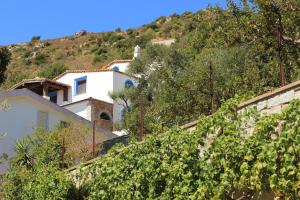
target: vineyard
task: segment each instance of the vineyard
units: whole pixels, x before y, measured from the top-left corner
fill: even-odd
[[[68,69],[99,69],[105,64],[114,59],[131,59],[133,47],[138,44],[142,49],[142,55],[130,64],[129,74],[139,78],[137,87],[129,88],[111,95],[116,100],[130,101],[131,105],[125,114],[121,129],[128,130],[131,145],[125,146],[117,145],[109,153],[86,166],[82,165],[78,168],[75,178],[61,169],[62,137],[69,133],[67,128],[37,134],[39,139],[24,146],[10,162],[10,169],[4,176],[0,176],[0,198],[24,200],[47,199],[87,199],[92,200],[129,199],[199,199],[203,200],[300,199],[300,100],[294,100],[287,105],[287,96],[280,94],[280,108],[287,107],[279,114],[262,115],[255,107],[237,110],[241,99],[234,96],[257,96],[278,87],[300,79],[300,29],[299,0],[242,0],[238,1],[228,0],[226,9],[219,6],[210,6],[195,13],[186,12],[181,15],[174,14],[168,17],[161,17],[149,24],[136,29],[119,30],[103,33],[88,33],[44,41],[34,38],[28,43],[3,47],[2,55],[12,62],[2,62],[4,70],[0,73],[1,91],[8,88],[24,79],[39,76],[52,78]],[[200,115],[197,129],[191,132],[180,129],[178,126],[195,120]],[[175,38],[175,42],[172,46],[153,45],[153,40],[162,40]],[[77,133],[72,141],[66,141],[75,149],[79,149],[79,138]],[[73,166],[72,157],[67,151],[65,168]],[[89,156],[81,151],[72,152],[81,159]],[[291,98],[300,99],[294,92]],[[142,142],[134,142],[138,137]]]
[[[80,189],[75,189],[75,184],[72,184],[70,176],[49,164],[27,171],[23,170],[21,178],[16,172],[8,173],[4,186],[4,194],[7,199],[38,199],[45,196],[49,199],[144,199],[237,199],[237,196],[242,199],[258,198],[262,195],[269,194],[285,199],[299,199],[300,173],[299,169],[300,159],[300,101],[294,101],[280,114],[275,114],[268,116],[262,116],[253,108],[237,112],[237,105],[239,101],[235,99],[227,102],[213,115],[206,117],[202,116],[196,131],[192,132],[183,131],[177,128],[173,128],[162,134],[151,136],[142,143],[133,143],[121,151],[117,147],[104,157],[99,159],[91,165],[82,169],[78,178],[82,183]],[[30,175],[33,171],[35,176]]]
[[[214,116],[200,118],[199,128],[193,133],[185,132],[175,128],[170,130],[166,134],[151,137],[143,144],[134,144],[119,154],[113,152],[93,165],[87,170],[83,170],[83,177],[94,177],[82,187],[88,195],[88,199],[127,199],[235,199],[238,194],[246,199],[257,198],[266,192],[285,199],[299,199],[299,169],[300,137],[299,133],[300,127],[300,101],[295,101],[281,114],[275,114],[267,117],[261,115],[253,109],[246,110],[241,113],[237,113],[234,101],[226,103]]]

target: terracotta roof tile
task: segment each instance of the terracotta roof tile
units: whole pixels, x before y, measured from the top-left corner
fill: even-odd
[[[126,73],[112,70],[113,69],[108,69],[108,67],[116,63],[125,63],[133,61],[131,60],[115,60],[111,62],[103,67],[99,69],[83,69],[71,70],[67,70],[61,74],[57,76],[54,78],[53,79],[53,80],[57,80],[65,75],[65,74],[70,73],[79,73],[96,72],[109,72],[113,71],[118,73],[133,77],[134,78],[136,78]]]

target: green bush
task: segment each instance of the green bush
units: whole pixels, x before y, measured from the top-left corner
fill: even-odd
[[[118,33],[122,32],[121,28],[117,28],[116,27],[115,32]]]
[[[39,75],[41,77],[43,77],[51,79],[62,73],[67,70],[67,67],[63,64],[52,64],[50,65],[49,65],[40,72]]]
[[[33,59],[33,63],[37,65],[40,65],[46,63],[48,56],[46,54],[42,53],[37,53],[35,58]]]
[[[268,116],[260,116],[254,108],[250,109],[238,114],[236,108],[238,101],[234,100],[224,104],[220,110],[212,116],[200,118],[197,130],[191,133],[177,129],[172,129],[164,134],[150,137],[142,144],[133,144],[122,151],[114,151],[104,158],[100,159],[83,172],[82,177],[93,177],[93,179],[88,179],[83,187],[87,192],[87,199],[201,199],[239,199],[243,193],[251,199],[257,199],[261,193],[270,193],[283,199],[299,199],[300,182],[300,172],[298,168],[299,164],[300,144],[299,128],[300,102],[295,100],[282,114],[276,114]],[[254,121],[256,124],[254,129],[248,128]]]
[[[31,38],[31,42],[35,42],[40,40],[42,38],[39,36],[34,36]]]
[[[95,63],[105,61],[107,58],[108,57],[104,54],[100,55],[95,55],[93,61]]]
[[[32,56],[32,51],[28,50],[25,50],[24,54],[24,58],[30,58],[28,57]]]
[[[6,81],[4,82],[4,86],[5,88],[9,88],[25,79],[27,79],[31,76],[30,75],[29,73],[25,71],[26,72],[12,72],[8,73],[8,75]]]
[[[112,44],[120,40],[124,39],[124,36],[113,34],[109,37],[108,43],[109,42],[111,44]]]
[[[33,170],[29,171],[12,172],[7,175],[3,186],[4,192],[4,198],[8,200],[12,200],[16,199],[23,200],[49,199],[76,199],[76,190],[74,185],[71,179],[66,173],[61,171],[54,167],[45,165]]]
[[[96,54],[96,55],[100,55],[108,53],[108,52],[107,48],[100,46],[95,47],[93,50],[92,48],[92,52]]]
[[[10,166],[9,171],[3,176],[3,183],[0,191],[4,197],[4,199],[11,200],[17,199],[19,200],[52,199],[77,199],[77,191],[69,174],[65,171],[61,171],[61,162],[62,138],[69,137],[69,139],[65,143],[65,167],[69,167],[75,164],[74,158],[80,157],[80,158],[87,154],[84,150],[87,150],[87,144],[83,142],[90,130],[84,127],[76,126],[71,124],[68,126],[60,126],[56,129],[50,132],[40,129],[37,130],[32,134],[18,141],[15,147],[16,155],[10,159]]]

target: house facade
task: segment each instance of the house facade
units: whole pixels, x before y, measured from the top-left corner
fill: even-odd
[[[117,123],[121,122],[124,110],[123,105],[119,104],[110,97],[110,93],[121,91],[126,87],[134,87],[137,83],[135,78],[125,73],[130,63],[130,60],[126,61],[122,60],[123,61],[115,61],[101,69],[91,70],[68,70],[54,79],[58,83],[65,85],[69,85],[67,101],[63,101],[65,93],[61,90],[56,93],[57,104],[69,110],[90,121],[96,121],[97,124],[101,124],[113,131],[113,125]]]
[[[126,73],[132,60],[116,60],[99,69],[72,70],[68,70],[51,80],[44,78],[39,78],[24,80],[10,89],[13,90],[26,88],[61,107],[66,109],[91,122],[95,122],[99,126],[114,132],[114,126],[122,121],[124,113],[124,106],[111,98],[110,94],[116,92],[123,90],[126,87],[135,87],[137,83],[136,79]],[[139,47],[135,47],[135,57],[140,56],[140,51]],[[119,135],[125,134],[125,131],[116,131],[115,133]]]
[[[0,134],[6,134],[5,138],[0,140],[0,154],[5,153],[12,157],[13,149],[17,140],[23,138],[38,128],[42,128],[50,130],[62,123],[74,122],[76,124],[82,124],[91,127],[95,125],[97,135],[97,143],[101,143],[105,141],[113,141],[127,132],[114,130],[114,125],[122,121],[124,113],[124,106],[111,98],[110,94],[122,90],[126,87],[135,87],[137,83],[136,79],[126,73],[132,60],[116,60],[99,69],[68,70],[51,80],[46,78],[37,78],[24,80],[14,86],[6,92],[0,93],[0,102],[3,101],[8,105],[6,110],[0,110]],[[134,59],[140,55],[140,48],[135,46]]]
[[[14,147],[17,140],[23,138],[31,133],[38,128],[43,128],[47,130],[51,130],[61,124],[72,123],[81,125],[91,127],[91,122],[60,106],[25,88],[23,89],[17,89],[2,93],[0,93],[0,102],[5,105],[5,109],[0,109],[0,133],[5,135],[0,141],[0,154],[4,153],[10,156],[14,155]],[[97,142],[101,142],[118,137],[106,128],[97,127]],[[0,172],[5,166],[0,167]]]

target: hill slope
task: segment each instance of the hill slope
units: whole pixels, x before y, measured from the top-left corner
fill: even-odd
[[[81,31],[71,36],[48,40],[40,40],[36,36],[31,42],[13,45],[10,45],[9,48],[12,53],[12,60],[7,71],[7,80],[3,87],[7,88],[25,78],[30,78],[41,75],[40,72],[44,71],[48,71],[53,68],[66,69],[98,68],[106,64],[115,59],[131,59],[133,56],[133,49],[135,45],[139,45],[143,47],[152,40],[160,40],[178,37],[183,34],[186,25],[193,17],[192,13],[188,12],[181,16],[175,14],[169,17],[161,17],[151,23],[135,29],[129,29],[122,32],[119,28],[114,32],[92,33]]]

